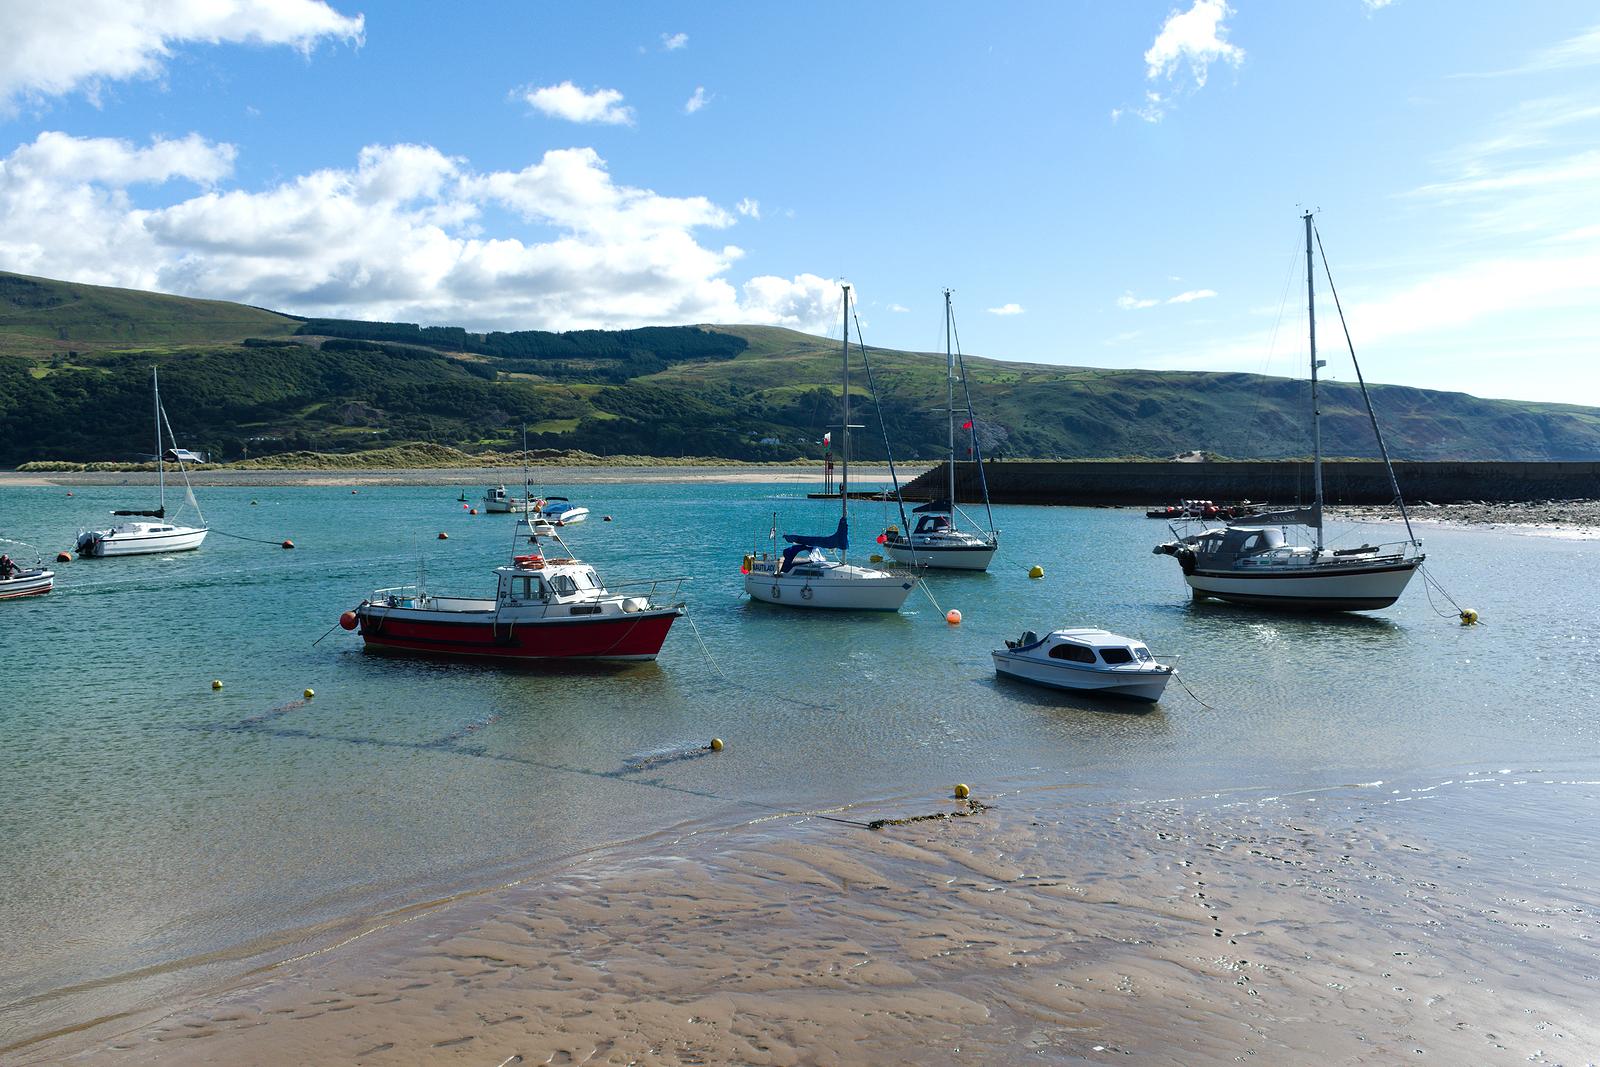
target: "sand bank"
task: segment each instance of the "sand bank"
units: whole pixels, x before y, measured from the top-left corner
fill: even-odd
[[[768,820],[603,855],[380,927],[359,939],[278,964],[227,989],[159,1013],[13,1051],[7,1062],[100,1064],[471,1063],[1007,1064],[1012,1063],[1264,1064],[1585,1062],[1600,1045],[1596,998],[1600,898],[1587,836],[1597,792],[1593,781],[1491,772],[1398,789],[1378,783],[1290,797],[1230,796],[1105,804],[1075,789],[1039,788],[984,797],[990,806],[968,818],[910,823],[875,832],[809,817]],[[910,798],[838,814],[851,819],[956,809],[955,801]]]
[[[195,486],[418,486],[435,485],[466,486],[512,485],[520,481],[521,471],[502,467],[479,468],[314,470],[240,470],[210,469],[191,472],[190,479]],[[824,473],[818,465],[726,465],[642,466],[558,466],[534,467],[531,474],[535,486],[624,483],[718,483],[723,484],[810,483],[820,491]],[[0,471],[0,487],[155,485],[157,476],[152,472],[32,472]],[[852,468],[852,484],[870,488],[890,482],[888,468],[870,467]]]

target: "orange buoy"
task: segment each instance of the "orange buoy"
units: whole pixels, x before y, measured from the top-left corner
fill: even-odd
[[[442,540],[447,540],[449,535],[445,532],[441,531],[438,535],[437,539]]]
[[[945,616],[946,621],[951,625],[959,625],[962,620],[962,615],[960,611],[956,609],[950,609]]]
[[[281,544],[281,547],[286,550],[293,549],[295,546],[293,541],[289,539],[285,539]]]
[[[340,615],[339,620],[339,625],[344,629],[348,631],[352,631],[356,629],[359,621],[358,615],[355,611],[347,610]]]
[[[475,508],[469,508],[469,515],[477,515],[479,511]]]
[[[62,563],[72,561],[73,557],[71,553],[66,551],[60,551],[56,557],[56,562]]]

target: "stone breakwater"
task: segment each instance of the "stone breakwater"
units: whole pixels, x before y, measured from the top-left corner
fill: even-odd
[[[1183,499],[1246,500],[1288,503],[1311,498],[1313,465],[1308,461],[1220,462],[1069,461],[1002,461],[983,464],[990,497],[995,503],[1063,505],[1158,505]],[[1600,501],[1600,462],[1396,462],[1396,475],[1406,500],[1438,504]],[[1382,463],[1343,460],[1324,463],[1324,486],[1328,501],[1335,505],[1388,504],[1394,495]],[[906,499],[925,500],[944,495],[945,471],[942,466],[921,475],[905,486]],[[957,465],[957,495],[962,503],[982,500],[976,466],[970,462]]]

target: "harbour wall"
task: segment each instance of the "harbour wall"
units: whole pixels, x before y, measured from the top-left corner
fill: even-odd
[[[1291,503],[1312,498],[1312,464],[1308,461],[1191,462],[1066,460],[1062,461],[990,461],[983,465],[991,499],[997,503],[1075,505],[1159,505],[1189,499]],[[1399,462],[1393,466],[1406,501],[1440,503],[1600,499],[1600,462]],[[1330,461],[1324,463],[1325,498],[1332,504],[1382,504],[1391,502],[1394,495],[1382,462]],[[944,497],[947,473],[943,465],[919,476],[905,486],[904,495],[909,501]],[[962,503],[982,500],[976,465],[969,462],[957,464],[957,496]]]

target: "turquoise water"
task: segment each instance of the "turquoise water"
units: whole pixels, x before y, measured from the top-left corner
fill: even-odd
[[[509,548],[512,516],[466,515],[453,488],[221,488],[200,491],[214,528],[299,546],[292,552],[214,534],[199,553],[63,564],[51,596],[0,605],[4,678],[0,741],[0,1045],[124,1008],[323,940],[349,920],[499,881],[597,845],[762,814],[892,797],[921,808],[956,782],[1082,782],[1114,800],[1240,788],[1291,789],[1456,769],[1600,763],[1600,642],[1590,614],[1600,579],[1600,544],[1487,531],[1422,529],[1434,573],[1487,623],[1469,630],[1435,614],[1419,581],[1382,615],[1305,619],[1191,603],[1173,561],[1149,553],[1166,528],[1128,510],[997,508],[1003,546],[991,574],[934,577],[931,595],[966,618],[954,628],[920,595],[899,616],[807,613],[745,601],[738,561],[777,510],[788,529],[831,531],[837,511],[789,486],[610,484],[568,488],[594,515],[569,541],[609,581],[686,574],[690,615],[717,667],[681,620],[656,664],[521,671],[372,657],[333,622],[374,587],[415,582],[420,558],[435,592],[484,593]],[[1008,636],[1064,625],[1096,625],[1137,636],[1177,663],[1208,709],[1174,686],[1156,710],[1138,715],[995,679],[987,652]],[[0,489],[0,534],[57,550],[128,495],[115,488]],[[881,504],[857,507],[857,538],[892,518]],[[630,764],[702,746],[714,735],[727,740],[725,753]]]

